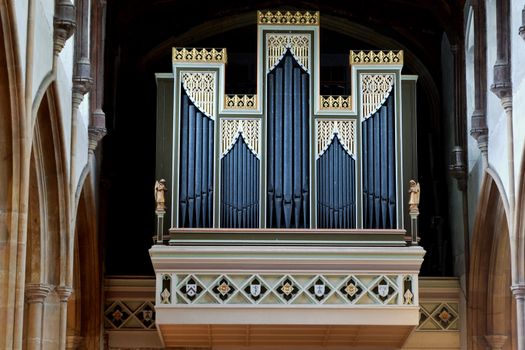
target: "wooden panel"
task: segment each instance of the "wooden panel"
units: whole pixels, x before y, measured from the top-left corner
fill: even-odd
[[[357,346],[367,348],[395,349],[402,346],[414,328],[410,326],[340,326],[318,325],[314,326],[300,325],[160,325],[159,328],[167,347],[203,347],[226,346],[259,346],[280,348],[298,346],[317,346],[321,348],[333,346]]]

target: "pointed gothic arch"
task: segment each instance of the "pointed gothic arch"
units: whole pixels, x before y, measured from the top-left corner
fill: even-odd
[[[73,264],[72,269],[73,274],[72,279],[73,294],[68,303],[68,310],[67,335],[69,343],[88,349],[101,348],[101,342],[100,325],[102,321],[102,270],[101,257],[96,218],[94,189],[92,185],[92,175],[88,172],[85,177],[79,194],[74,231],[75,232],[73,253],[74,257],[70,260]]]
[[[28,206],[27,246],[25,279],[26,285],[26,304],[24,312],[24,329],[26,346],[30,347],[45,342],[53,346],[59,346],[59,327],[38,329],[34,324],[60,324],[60,312],[50,312],[59,309],[61,300],[60,291],[54,287],[64,286],[68,229],[68,219],[67,178],[59,113],[57,107],[56,95],[53,84],[44,95],[35,113],[36,117],[34,125],[30,160]]]
[[[508,215],[508,205],[496,178],[488,170],[483,178],[476,218],[473,230],[472,251],[467,284],[468,298],[467,316],[469,349],[484,349],[500,342],[502,349],[514,349],[516,336],[516,305],[510,289],[512,281],[511,276],[510,241]]]
[[[0,348],[10,348],[16,344],[21,330],[20,323],[23,308],[19,306],[23,299],[23,280],[17,278],[23,274],[23,268],[19,268],[18,257],[20,250],[16,244],[23,229],[22,223],[25,219],[25,209],[21,204],[21,196],[24,192],[21,174],[22,170],[22,146],[24,122],[23,115],[22,84],[20,60],[16,30],[14,2],[0,2],[0,150],[0,203],[0,256],[0,270],[12,272],[3,274],[0,278],[0,316],[6,326],[0,328]]]

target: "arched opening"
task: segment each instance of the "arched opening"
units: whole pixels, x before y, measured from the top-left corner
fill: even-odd
[[[7,52],[4,39],[8,36],[5,29],[8,25],[4,20],[4,16],[0,16],[0,51],[0,83],[0,115],[0,180],[0,221],[0,271],[4,272],[10,268],[9,261],[9,244],[11,228],[11,220],[13,193],[13,155],[12,118],[10,83],[8,68]],[[4,317],[9,314],[9,309],[13,306],[9,306],[8,288],[0,288],[0,315]],[[7,337],[8,327],[1,327],[0,332],[0,348],[9,346],[3,342]],[[8,274],[3,272],[0,281],[1,286],[9,286]],[[0,6],[0,12],[4,11]]]
[[[101,255],[96,224],[95,207],[90,175],[87,175],[79,200],[75,225],[75,237],[73,267],[73,294],[68,302],[67,335],[68,344],[87,349],[97,349],[102,347],[101,343],[102,305],[102,267],[100,259]]]
[[[480,195],[480,199],[473,234],[472,252],[468,285],[468,333],[469,349],[485,349],[489,346],[494,346],[498,345],[507,350],[516,349],[516,342],[515,303],[511,291],[511,270],[509,230],[508,223],[503,201],[499,190],[494,179],[486,173]]]
[[[60,324],[60,298],[54,287],[61,285],[62,266],[64,257],[61,251],[64,245],[63,241],[66,234],[65,212],[66,208],[62,199],[64,174],[62,172],[60,139],[56,119],[56,111],[54,107],[53,92],[47,91],[38,109],[34,129],[30,163],[27,251],[26,276],[26,304],[24,310],[24,324],[25,342],[27,347],[38,346],[48,346],[54,348],[59,346],[59,327],[38,327],[42,324]]]

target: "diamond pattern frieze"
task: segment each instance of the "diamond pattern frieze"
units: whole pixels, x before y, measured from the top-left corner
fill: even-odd
[[[283,299],[287,302],[289,302],[298,294],[299,290],[296,283],[289,277],[287,275],[283,280],[275,289],[275,290],[280,296]]]
[[[388,304],[391,299],[395,296],[396,291],[395,287],[388,277],[382,275],[371,290],[373,295],[378,299],[384,304]]]
[[[185,299],[189,300],[191,302],[195,301],[201,294],[203,290],[202,286],[194,276],[189,276],[180,286],[179,288],[179,292],[183,295]]]
[[[359,299],[363,292],[363,288],[364,288],[360,282],[354,277],[350,277],[341,287],[340,290],[339,290],[341,294],[351,302],[353,303],[357,301]]]
[[[438,303],[422,303],[420,306],[420,315],[419,324],[417,328],[418,330],[431,331],[459,331],[459,321],[458,302],[447,302],[443,303],[436,302]]]
[[[266,295],[268,291],[268,287],[262,282],[260,278],[256,277],[255,277],[245,286],[244,291],[249,297],[253,302],[259,302]]]
[[[232,295],[236,290],[236,289],[233,285],[227,278],[223,277],[221,277],[217,282],[215,286],[212,290],[216,297],[217,297],[223,302],[230,298]]]
[[[325,299],[329,296],[332,291],[332,289],[325,279],[324,279],[320,276],[316,278],[314,283],[309,286],[308,291],[313,298],[319,302],[323,301]]]
[[[266,305],[289,304],[305,305],[309,304],[352,305],[414,305],[416,291],[410,291],[410,295],[406,294],[404,275],[353,275],[333,274],[327,275],[311,274],[251,274],[233,273],[231,274],[179,274],[173,277],[178,281],[175,292],[179,298],[175,298],[175,304],[250,304],[255,305],[262,304]],[[455,312],[451,310],[451,315],[448,319],[446,313],[442,313],[442,322],[454,322]],[[434,318],[440,315],[434,315],[434,309],[427,315]],[[405,293],[400,296],[400,290]]]

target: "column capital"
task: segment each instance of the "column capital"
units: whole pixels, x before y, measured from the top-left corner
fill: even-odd
[[[66,340],[66,349],[78,349],[83,342],[84,341],[84,337],[81,336],[76,334],[72,334],[74,335],[67,335]]]
[[[60,301],[63,302],[67,302],[69,298],[73,292],[73,288],[68,286],[58,286],[57,288],[56,286],[56,291],[60,298]]]
[[[507,340],[507,336],[503,335],[486,335],[485,338],[491,347],[492,350],[500,350],[503,346]]]
[[[517,283],[519,284],[514,284],[511,286],[511,290],[516,299],[525,299],[525,283]]]
[[[51,285],[42,283],[34,283],[32,284],[27,284],[25,288],[25,293],[27,303],[43,303],[46,298],[53,288]]]

